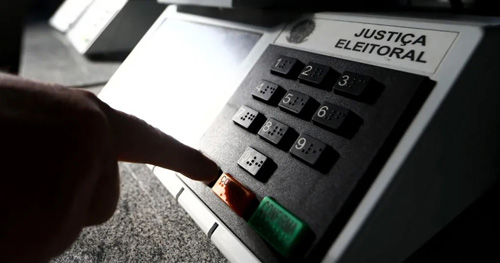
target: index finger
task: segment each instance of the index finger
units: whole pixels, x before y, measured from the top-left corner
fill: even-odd
[[[123,161],[141,163],[147,163],[176,171],[192,179],[200,181],[214,181],[218,175],[218,165],[200,152],[190,147],[185,145],[142,120],[136,117],[114,109],[101,102],[104,106],[103,109],[108,119],[110,125],[118,160]]]

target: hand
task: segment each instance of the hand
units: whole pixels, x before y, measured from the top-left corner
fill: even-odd
[[[197,151],[182,144],[139,119],[113,109],[89,92],[33,82],[8,75],[0,75],[0,177],[2,181],[0,185],[0,262],[43,262],[61,253],[73,243],[83,227],[102,223],[109,219],[115,211],[119,195],[119,181],[117,161],[148,163],[177,171],[195,180],[212,181],[216,179],[218,168],[216,164]]]

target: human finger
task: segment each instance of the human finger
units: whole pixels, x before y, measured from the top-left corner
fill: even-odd
[[[179,172],[192,179],[200,181],[212,181],[216,179],[219,169],[216,163],[211,160],[198,151],[190,147],[183,144],[172,137],[164,133],[138,118],[128,114],[113,109],[106,105],[103,110],[107,116],[110,126],[118,159],[122,161],[141,163],[148,163]]]

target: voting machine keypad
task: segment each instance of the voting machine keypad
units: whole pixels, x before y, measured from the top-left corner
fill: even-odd
[[[205,202],[256,255],[267,255],[286,261],[291,257],[309,260],[318,252],[314,245],[322,239],[334,236],[365,192],[425,99],[433,84],[426,77],[278,46],[270,45],[233,95],[213,124],[202,138],[201,150],[220,165],[225,173],[212,188],[214,198],[208,198]],[[223,191],[224,182],[234,189]],[[241,198],[230,197],[231,192],[238,194]]]

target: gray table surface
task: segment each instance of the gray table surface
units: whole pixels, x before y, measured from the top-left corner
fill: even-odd
[[[150,170],[143,164],[119,163],[121,186],[120,200],[116,212],[110,220],[99,226],[85,228],[76,241],[66,252],[51,261],[55,263],[72,262],[228,262],[225,258],[182,208]],[[20,76],[39,81],[57,83],[72,87],[77,87],[98,93],[120,65],[116,62],[102,62],[91,61],[76,52],[72,46],[62,34],[50,28],[45,22],[28,24],[25,31]]]
[[[62,255],[52,260],[53,263],[76,262],[228,262],[225,258],[202,232],[166,189],[144,164],[119,163],[121,184],[121,193],[117,210],[110,220],[99,226],[84,229],[76,242]]]
[[[34,80],[45,82],[54,82],[62,85],[76,87],[85,87],[105,84],[110,78],[121,64],[119,61],[93,61],[78,53],[63,33],[53,29],[44,21],[36,21],[28,23],[25,29],[23,40],[23,45],[20,70],[20,75],[26,76]]]

